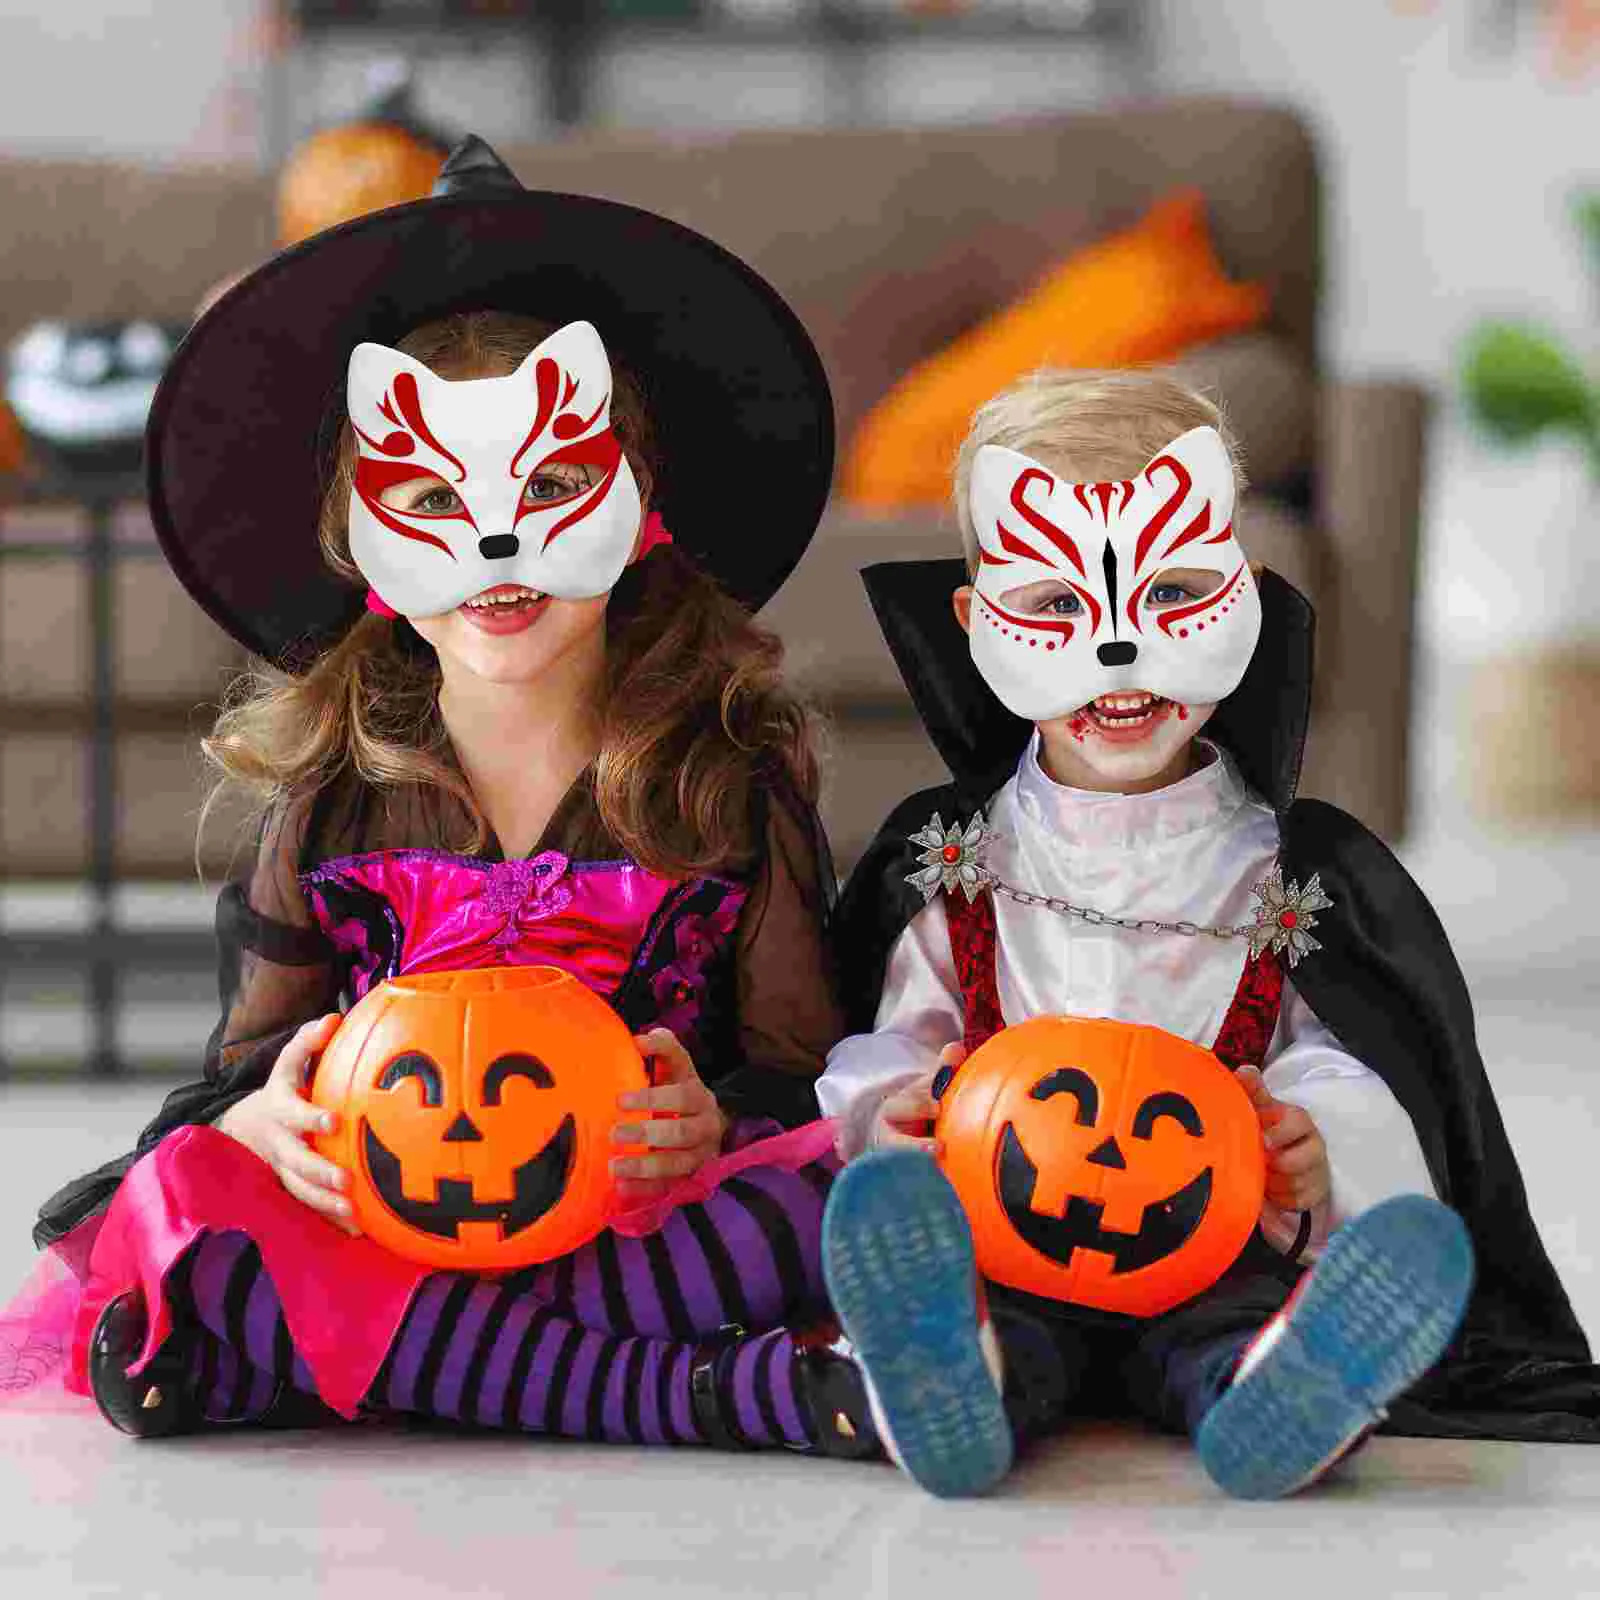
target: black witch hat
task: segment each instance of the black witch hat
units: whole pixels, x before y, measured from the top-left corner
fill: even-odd
[[[315,536],[351,349],[363,340],[393,345],[418,325],[463,310],[494,310],[533,316],[555,325],[586,319],[597,327],[613,361],[638,378],[659,444],[660,472],[652,500],[681,548],[752,610],[766,603],[797,563],[814,531],[831,485],[835,426],[827,377],[807,331],[776,291],[745,263],[701,234],[653,213],[596,197],[525,189],[485,143],[474,136],[451,152],[431,197],[354,220],[277,255],[226,292],[195,325],[172,360],[153,402],[146,435],[146,471],[152,516],[160,542],[181,582],[215,621],[248,648],[286,666],[302,664],[346,629],[362,608],[362,595],[326,567]]]

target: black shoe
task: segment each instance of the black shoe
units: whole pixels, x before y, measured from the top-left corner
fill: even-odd
[[[149,1322],[142,1294],[132,1290],[109,1301],[97,1322],[89,1347],[88,1366],[91,1390],[102,1415],[122,1432],[138,1438],[158,1438],[244,1425],[280,1429],[299,1429],[333,1425],[344,1420],[317,1398],[280,1381],[266,1410],[258,1415],[221,1419],[207,1417],[192,1389],[193,1341],[184,1336],[181,1318],[175,1319],[173,1329],[139,1377],[130,1377],[127,1370],[143,1347]]]
[[[714,1448],[733,1450],[749,1450],[757,1447],[738,1428],[736,1412],[727,1388],[727,1364],[737,1344],[747,1336],[742,1328],[730,1323],[696,1347],[690,1362],[690,1398],[693,1421],[704,1443]]]
[[[846,1459],[880,1458],[885,1453],[873,1418],[864,1377],[837,1322],[826,1321],[790,1334],[795,1347],[794,1374],[796,1398],[807,1421],[813,1444],[789,1448]],[[727,1326],[697,1347],[691,1361],[691,1406],[696,1429],[707,1445],[729,1451],[759,1448],[740,1431],[730,1391],[732,1356],[746,1334],[736,1326]]]
[[[808,1420],[816,1453],[842,1459],[880,1459],[887,1453],[873,1414],[866,1382],[852,1346],[837,1322],[827,1322],[794,1334],[796,1394]]]
[[[94,1328],[88,1351],[88,1377],[96,1404],[107,1421],[124,1433],[137,1438],[155,1438],[190,1432],[205,1424],[188,1382],[189,1350],[175,1329],[138,1377],[129,1376],[128,1366],[137,1359],[147,1336],[148,1318],[143,1297],[136,1289],[115,1297],[105,1306]]]

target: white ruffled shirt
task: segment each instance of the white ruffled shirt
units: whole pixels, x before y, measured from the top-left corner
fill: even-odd
[[[985,856],[988,867],[1012,886],[1118,916],[1230,926],[1255,922],[1253,887],[1270,871],[1280,847],[1273,810],[1250,795],[1227,753],[1201,739],[1209,764],[1165,789],[1136,795],[1095,793],[1059,785],[1039,765],[1037,732],[1016,772],[987,808],[989,826],[999,837]],[[1010,1022],[1048,1012],[1153,1024],[1207,1047],[1214,1043],[1235,993],[1248,941],[1144,932],[1099,925],[996,895],[997,980],[1003,1014]],[[1435,1194],[1413,1125],[1384,1081],[1345,1050],[1285,979],[1281,1013],[1261,1069],[1274,1097],[1308,1110],[1324,1139],[1332,1175],[1330,1200],[1316,1210],[1307,1255],[1314,1256],[1332,1228],[1383,1199],[1403,1193]],[[847,1037],[832,1050],[816,1091],[824,1114],[840,1120],[840,1151],[849,1159],[868,1147],[877,1110],[891,1093],[936,1068],[940,1049],[963,1036],[963,1009],[942,892],[912,919],[891,953],[873,1033]],[[1301,1214],[1266,1206],[1261,1230],[1280,1251],[1292,1248]]]

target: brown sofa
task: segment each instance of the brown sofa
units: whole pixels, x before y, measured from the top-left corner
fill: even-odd
[[[1392,839],[1405,824],[1413,594],[1425,399],[1409,382],[1334,382],[1320,369],[1316,336],[1322,203],[1315,153],[1303,124],[1285,110],[1224,102],[1164,102],[1141,108],[973,128],[725,135],[705,138],[586,137],[511,153],[524,181],[647,204],[704,230],[753,261],[789,297],[817,338],[836,388],[841,439],[902,370],[1002,304],[1071,249],[1134,217],[1176,184],[1204,190],[1219,251],[1234,274],[1268,284],[1274,309],[1267,329],[1197,352],[1183,365],[1217,391],[1242,438],[1252,485],[1240,522],[1247,548],[1308,591],[1320,609],[1319,702],[1304,789],[1347,805]],[[182,315],[211,283],[269,248],[270,181],[258,174],[37,162],[0,163],[0,212],[14,220],[1,262],[0,340],[39,316]],[[927,515],[869,522],[836,503],[799,571],[766,614],[788,641],[795,674],[831,716],[826,817],[842,865],[848,865],[890,804],[914,786],[942,779],[872,622],[856,569],[874,560],[954,552],[948,521]],[[154,561],[126,562],[117,580],[122,870],[150,876],[190,871],[199,779],[193,739],[236,656]],[[65,874],[82,870],[83,615],[70,569],[31,558],[0,565],[0,675],[8,708],[0,760],[0,873]]]

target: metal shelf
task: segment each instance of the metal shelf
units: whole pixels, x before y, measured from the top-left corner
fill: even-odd
[[[1009,15],[991,10],[919,13],[827,5],[769,18],[707,14],[610,13],[582,7],[582,16],[562,16],[567,7],[552,4],[532,13],[479,13],[446,3],[388,11],[376,8],[359,12],[301,3],[294,18],[304,37],[378,33],[393,39],[438,39],[440,28],[449,27],[457,40],[474,44],[499,40],[557,36],[576,27],[592,37],[680,41],[700,44],[826,46],[843,41],[892,45],[917,41],[992,42],[1124,37],[1134,26],[1137,7],[1104,2],[1072,5],[1063,0],[1058,17],[1048,18],[1028,11]]]
[[[566,129],[588,120],[594,64],[602,51],[613,44],[677,44],[702,47],[760,47],[816,50],[828,59],[830,74],[843,87],[848,120],[857,120],[870,100],[862,51],[930,43],[972,45],[1077,43],[1116,47],[1133,56],[1143,40],[1145,0],[1062,0],[1047,13],[1040,9],[949,11],[892,10],[834,0],[811,0],[787,15],[748,18],[699,7],[640,13],[583,0],[536,0],[481,9],[466,0],[363,0],[289,0],[287,12],[304,43],[364,36],[404,49],[444,43],[469,49],[519,47],[540,57],[554,122]],[[281,119],[288,90],[279,75],[278,100]]]
[[[81,565],[87,620],[89,696],[73,708],[72,731],[85,734],[89,806],[89,917],[86,929],[55,934],[13,930],[0,934],[0,962],[11,968],[67,962],[84,970],[88,981],[91,1042],[83,1068],[96,1076],[117,1075],[125,1065],[117,1056],[116,1027],[121,972],[133,951],[129,941],[136,938],[139,953],[167,953],[167,934],[138,934],[118,926],[113,908],[116,883],[116,742],[123,719],[118,713],[114,634],[113,576],[117,559],[160,552],[154,541],[118,539],[114,527],[117,511],[143,494],[136,475],[53,471],[8,486],[0,508],[0,594],[3,590],[5,561],[21,557],[72,560]],[[82,536],[66,540],[5,539],[5,514],[20,507],[58,507],[75,515],[84,526]],[[5,727],[0,726],[0,756],[3,760]],[[36,708],[48,720],[53,708]],[[7,1071],[0,1058],[0,1077]]]
[[[121,922],[96,930],[0,930],[0,964],[18,967],[45,968],[80,965],[85,961],[104,961],[145,971],[187,971],[215,967],[216,943],[213,928],[136,930]]]

